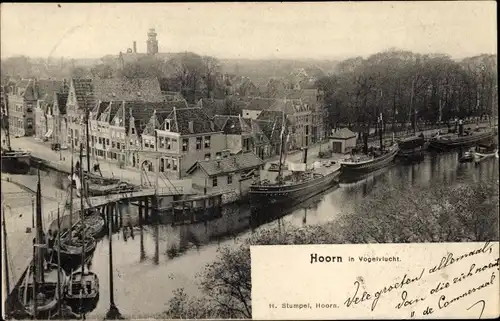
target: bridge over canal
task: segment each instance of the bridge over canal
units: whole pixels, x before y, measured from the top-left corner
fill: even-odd
[[[4,289],[7,300],[11,300],[13,291],[20,283],[28,268],[32,260],[32,240],[34,236],[34,229],[29,230],[27,224],[21,225],[15,223],[19,219],[14,217],[11,212],[8,225],[4,222],[4,229],[1,234],[6,236],[1,241],[7,241],[7,246],[2,250],[6,250],[2,258],[3,262],[3,266],[8,266],[9,274],[5,275],[6,269],[2,271],[6,285]],[[179,196],[192,194],[192,190],[181,187],[174,188],[147,189],[131,192],[92,197],[87,197],[83,204],[85,211],[96,209],[103,211],[110,209],[114,211],[119,211],[117,204],[125,203],[138,202],[145,208],[160,208],[165,207],[165,203]],[[68,215],[68,204],[61,205],[60,203],[54,208],[44,209],[44,230],[47,231],[49,226],[48,221],[56,220],[58,210],[61,216]],[[73,203],[73,217],[78,218],[81,207],[81,199],[74,196]],[[6,214],[4,204],[6,200],[2,200],[2,215]],[[33,194],[35,191],[27,187],[22,188]],[[11,182],[20,185],[19,183]]]

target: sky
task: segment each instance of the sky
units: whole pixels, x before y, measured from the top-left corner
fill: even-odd
[[[215,56],[219,58],[258,59],[280,58],[285,59],[339,59],[355,56],[365,56],[392,48],[404,49],[422,53],[446,53],[458,59],[482,53],[497,54],[496,1],[471,1],[423,2],[387,2],[245,3],[93,3],[1,4],[1,57],[19,55],[47,58],[51,57],[98,58],[108,54],[116,55],[121,51],[125,52],[137,40],[137,52],[145,52],[148,28],[156,28],[160,52],[179,52],[188,51]]]

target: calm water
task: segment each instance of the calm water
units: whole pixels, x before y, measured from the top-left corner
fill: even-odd
[[[183,286],[189,294],[198,295],[197,287],[193,281],[197,273],[201,272],[205,264],[214,260],[220,245],[237,245],[239,238],[251,233],[249,226],[249,210],[245,208],[230,208],[220,220],[188,226],[175,227],[162,225],[154,226],[135,227],[132,234],[129,227],[113,235],[113,258],[114,268],[115,302],[122,313],[128,317],[137,317],[159,313],[167,309],[166,303],[172,296],[172,290]],[[371,191],[379,185],[389,185],[401,182],[410,186],[430,186],[437,183],[451,185],[461,183],[472,184],[488,177],[498,177],[498,159],[489,159],[477,165],[472,163],[458,164],[457,152],[444,154],[428,154],[422,163],[411,165],[396,164],[371,174],[360,181],[352,183],[341,183],[340,186],[310,200],[304,205],[294,209],[281,220],[285,225],[321,224],[336,219],[340,213],[350,209],[355,203],[371,197]],[[108,238],[103,238],[98,244],[92,262],[92,270],[97,273],[100,279],[100,300],[96,309],[88,314],[88,318],[103,317],[109,306]],[[137,210],[130,206],[127,210],[126,221],[136,222]],[[171,258],[172,249],[185,249],[177,257]],[[258,228],[275,224],[271,222]]]

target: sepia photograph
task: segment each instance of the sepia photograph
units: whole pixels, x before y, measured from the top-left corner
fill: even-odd
[[[363,314],[364,318],[395,318],[384,304],[401,311],[426,299],[410,299],[410,283],[417,284],[423,278],[434,282],[451,281],[455,275],[444,268],[456,262],[477,259],[454,283],[461,283],[476,267],[489,281],[473,291],[498,287],[499,206],[497,6],[495,1],[408,1],[338,2],[120,3],[2,3],[0,7],[1,37],[1,196],[2,310],[4,319],[74,320],[159,319],[276,319],[361,318],[352,311],[364,300],[379,314]],[[363,292],[341,301],[292,301],[286,294],[331,293],[312,285],[322,272],[336,275],[339,293],[352,291],[353,281]],[[423,306],[425,318],[461,299],[472,307],[482,300],[460,297],[461,293],[441,295],[436,306]],[[409,287],[403,294],[382,290],[370,300],[372,278],[391,281],[402,273],[399,287]],[[499,298],[483,304],[483,309],[499,313]],[[423,270],[413,276],[397,268],[410,264]],[[432,284],[431,295],[445,293],[446,283]],[[481,254],[496,255],[480,261]]]

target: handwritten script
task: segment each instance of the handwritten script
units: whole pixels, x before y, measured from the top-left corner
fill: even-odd
[[[500,312],[500,297],[498,291],[500,283],[500,243],[496,242],[376,244],[332,244],[251,246],[252,269],[252,317],[256,319],[293,319],[297,320],[318,319],[418,319],[495,318]]]
[[[343,303],[346,308],[365,307],[367,302],[371,312],[375,311],[381,301],[387,298],[388,302],[394,303],[393,308],[397,310],[408,310],[410,318],[420,313],[420,316],[429,316],[438,311],[460,306],[462,301],[478,298],[474,303],[464,308],[468,311],[474,309],[478,311],[477,316],[481,317],[487,304],[487,298],[482,294],[486,288],[493,287],[498,288],[499,263],[498,250],[493,243],[487,242],[481,246],[471,251],[456,253],[447,253],[437,262],[430,262],[429,266],[417,269],[412,273],[408,273],[396,278],[396,282],[391,282],[379,287],[374,288],[363,278],[358,279],[353,282],[353,288]]]

